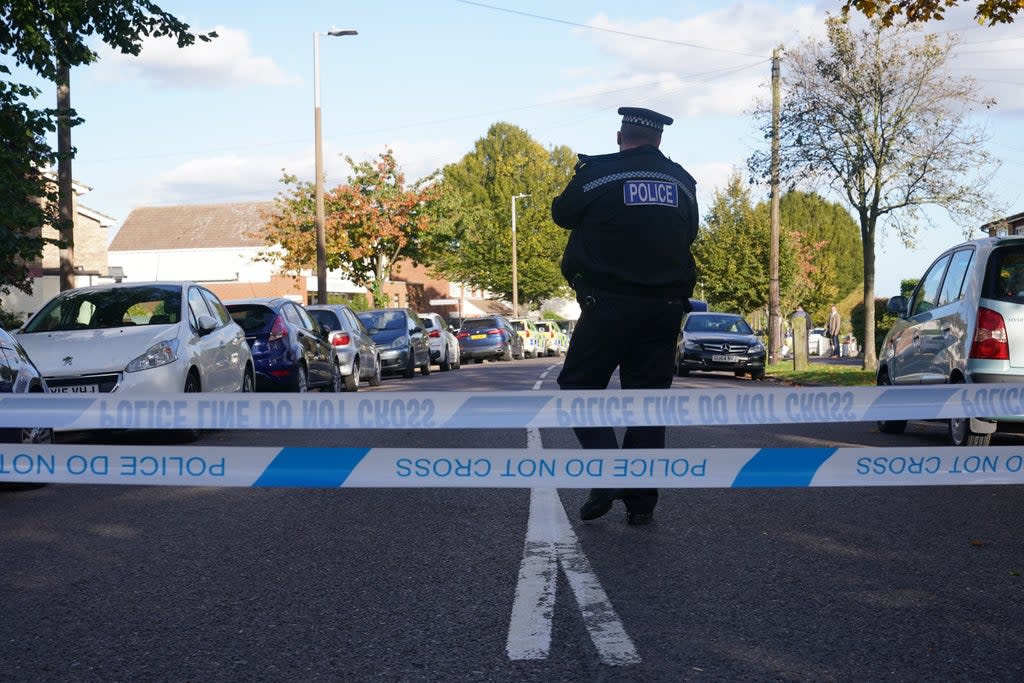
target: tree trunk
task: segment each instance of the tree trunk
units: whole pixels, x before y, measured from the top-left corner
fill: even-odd
[[[864,352],[863,361],[863,370],[877,370],[877,357],[875,345],[875,331],[876,327],[874,295],[875,285],[875,218],[862,213],[861,217],[861,228],[863,248],[864,276],[864,287],[863,291],[865,314],[865,329],[862,344]]]
[[[75,288],[74,263],[74,200],[72,174],[71,115],[69,66],[62,62],[58,67],[57,100],[57,130],[58,152],[57,156],[58,176],[58,206],[61,225],[60,234],[64,245],[59,251],[59,290],[63,291]]]

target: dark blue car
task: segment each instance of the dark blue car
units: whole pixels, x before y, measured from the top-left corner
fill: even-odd
[[[287,298],[255,298],[225,302],[225,306],[234,320],[244,331],[251,350],[255,367],[257,391],[304,392],[314,388],[335,392],[343,391],[343,379],[338,361],[325,329],[309,315],[302,306]]]

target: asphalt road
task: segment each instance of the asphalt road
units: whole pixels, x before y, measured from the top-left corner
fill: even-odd
[[[586,491],[562,489],[547,517],[530,509],[546,501],[524,489],[251,489],[51,485],[32,491],[0,492],[0,602],[0,681],[1024,681],[1024,544],[1020,541],[1024,491],[1008,486],[727,490],[715,489],[664,490],[652,526],[627,527],[621,506],[594,523],[576,519]],[[869,423],[669,429],[669,447],[704,447],[944,445],[942,425],[914,422],[903,437],[883,436]],[[339,432],[212,432],[201,443],[222,445],[519,446],[536,437],[523,430],[351,431]],[[377,391],[553,388],[558,358],[464,366],[460,371],[387,381]],[[559,561],[538,574],[543,605],[516,604],[533,540],[554,528],[558,532]],[[548,651],[511,655],[510,635],[540,632],[550,622]],[[754,386],[750,381],[722,375],[676,378],[677,386]],[[572,431],[552,428],[538,435],[545,447],[575,447]],[[121,433],[106,440],[159,443],[160,433]],[[997,435],[993,443],[1024,446],[1022,437]],[[557,508],[566,511],[567,528],[537,522],[558,520]]]

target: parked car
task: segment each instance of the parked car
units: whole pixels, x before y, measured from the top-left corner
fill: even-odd
[[[356,314],[368,329],[380,352],[382,369],[385,374],[401,373],[405,377],[409,378],[414,376],[416,368],[420,368],[420,374],[429,376],[431,369],[430,348],[425,325],[416,313],[407,308],[384,308],[360,312]]]
[[[0,328],[0,395],[13,393],[22,394],[31,393],[42,394],[47,392],[47,386],[42,374],[32,361],[23,347],[7,332]],[[0,444],[51,444],[54,439],[53,429],[40,427],[24,428],[0,428]],[[36,488],[44,484],[25,482],[2,482],[0,487],[8,490]],[[5,447],[0,445],[0,451]]]
[[[684,318],[676,356],[676,371],[678,376],[686,376],[692,371],[732,371],[738,378],[748,374],[754,379],[764,379],[766,348],[742,316],[735,314],[712,312],[690,312]]]
[[[349,306],[341,304],[313,304],[305,307],[310,316],[328,331],[328,339],[334,350],[338,360],[346,391],[358,391],[359,383],[364,380],[371,386],[380,386],[382,374],[380,354],[374,341],[366,327]]]
[[[441,371],[447,371],[451,369],[459,369],[461,365],[460,347],[458,339],[444,318],[436,313],[418,313],[419,317],[424,323],[430,347],[431,363],[438,365]]]
[[[547,344],[547,335],[541,332],[531,320],[524,318],[516,318],[508,321],[523,341],[524,353],[524,358],[535,358],[546,354]]]
[[[503,360],[522,359],[524,355],[522,339],[504,316],[497,315],[464,319],[458,335],[463,362],[471,361],[480,363],[486,360]]]
[[[51,393],[137,392],[231,392],[254,390],[254,363],[242,329],[234,322],[221,301],[209,290],[193,282],[142,282],[98,285],[67,290],[54,297],[28,320],[15,336],[42,372]]]
[[[980,239],[959,244],[943,252],[930,265],[908,299],[899,295],[889,300],[887,308],[899,317],[885,337],[880,348],[876,381],[880,385],[896,385],[1024,382],[1024,237],[1012,236]],[[994,431],[1021,431],[1024,426],[1024,416],[993,416],[986,418],[956,418],[948,420],[949,438],[954,445],[983,446],[988,444]],[[889,434],[902,433],[906,427],[905,419],[878,422],[879,431]]]
[[[342,391],[343,381],[339,361],[328,339],[328,332],[300,305],[286,297],[231,300],[225,304],[232,318],[244,331],[246,340],[252,351],[256,373],[256,390],[274,392],[287,391],[306,392],[314,387],[333,392]]]
[[[547,337],[546,349],[547,355],[552,356],[564,355],[567,349],[568,343],[568,336],[564,334],[556,321],[552,320],[539,320],[535,323],[539,331]]]
[[[831,346],[829,337],[824,327],[816,327],[809,330],[808,335],[808,354],[814,356],[824,356],[829,354],[831,350]]]

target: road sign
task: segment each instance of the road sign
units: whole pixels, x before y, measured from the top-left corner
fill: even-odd
[[[459,304],[457,299],[430,299],[429,304],[434,306],[453,305]]]

